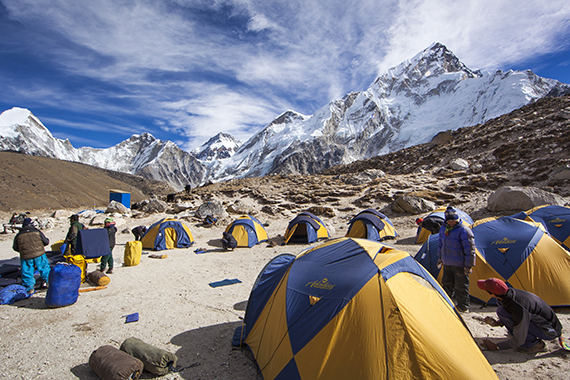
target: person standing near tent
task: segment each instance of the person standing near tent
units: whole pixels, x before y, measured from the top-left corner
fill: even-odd
[[[46,255],[44,247],[49,244],[49,239],[40,231],[34,227],[30,218],[25,218],[21,229],[14,238],[13,245],[13,250],[19,252],[20,256],[22,285],[26,287],[27,292],[31,295],[34,291],[34,286],[36,282],[34,275],[36,267],[43,281],[41,287],[47,287],[50,270],[50,265]]]
[[[108,232],[110,250],[110,254],[101,257],[100,271],[104,272],[107,264],[109,268],[106,273],[111,275],[113,272],[114,262],[113,260],[112,251],[116,243],[116,239],[115,237],[117,230],[115,223],[112,218],[106,218],[104,222],[104,228],[106,228]]]
[[[443,264],[442,286],[451,299],[455,299],[457,305],[457,309],[461,312],[469,312],[469,276],[472,272],[472,268],[475,264],[476,259],[474,234],[471,230],[459,217],[457,212],[453,207],[449,206],[445,212],[445,222],[440,229],[439,234],[438,267]]]
[[[476,282],[479,287],[498,299],[498,306],[496,312],[499,319],[498,321],[491,317],[486,317],[485,322],[493,326],[505,326],[510,334],[511,338],[497,344],[487,339],[483,340],[482,346],[490,350],[502,350],[514,348],[519,352],[532,353],[543,351],[546,346],[543,340],[551,340],[559,338],[560,345],[564,347],[562,340],[562,326],[554,311],[544,300],[532,293],[518,289],[511,288],[502,280],[495,278],[490,278]]]
[[[71,252],[71,255],[75,255],[75,251],[77,238],[79,231],[85,229],[85,226],[79,222],[79,215],[75,214],[70,216],[70,226],[67,233],[64,243],[69,244]]]

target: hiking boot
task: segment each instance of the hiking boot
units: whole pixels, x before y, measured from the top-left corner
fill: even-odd
[[[539,340],[536,344],[530,347],[520,347],[516,348],[516,351],[522,353],[535,353],[545,351],[546,345],[544,341],[543,340]]]
[[[42,281],[40,285],[40,289],[47,289],[48,285],[48,283],[44,281]]]
[[[469,313],[469,309],[468,307],[458,306],[460,305],[456,306],[456,309],[461,313]]]
[[[106,272],[106,274],[113,274],[113,270],[112,269],[108,269]]]

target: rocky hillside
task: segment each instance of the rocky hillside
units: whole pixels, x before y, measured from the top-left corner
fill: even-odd
[[[457,187],[473,191],[480,189],[495,189],[503,184],[542,187],[566,197],[570,195],[568,180],[564,174],[570,162],[570,96],[553,98],[548,97],[536,101],[510,113],[491,120],[483,124],[440,133],[429,143],[419,145],[388,154],[325,170],[323,174],[334,175],[360,172],[367,169],[380,169],[388,174],[415,174],[432,173],[439,176],[450,177],[459,175],[448,168],[448,163],[455,158],[465,159],[470,164],[470,168],[466,173],[462,173]]]
[[[91,208],[94,204],[98,207],[105,207],[109,202],[109,190],[119,190],[131,193],[131,201],[136,202],[148,198],[153,194],[160,195],[173,192],[172,188],[166,183],[151,180],[128,174],[106,170],[83,164],[44,157],[31,156],[10,152],[0,152],[0,211],[11,212],[20,212],[34,210],[74,209],[79,208]]]
[[[503,185],[536,187],[564,197],[570,196],[568,164],[570,160],[570,96],[558,98],[545,98],[481,125],[445,132],[435,137],[432,142],[415,146],[393,153],[329,169],[319,175],[277,175],[254,178],[237,179],[205,186],[192,190],[191,194],[179,193],[176,197],[177,201],[192,201],[219,200],[237,213],[260,213],[265,216],[290,217],[300,211],[309,209],[316,214],[342,222],[346,221],[363,208],[376,207],[400,224],[398,216],[403,216],[393,205],[400,196],[409,195],[423,198],[439,206],[452,204],[467,212],[476,220],[497,214],[487,210],[487,198],[498,188]],[[449,163],[458,158],[465,160],[470,167],[455,169]],[[401,224],[410,224],[409,218],[403,218]]]

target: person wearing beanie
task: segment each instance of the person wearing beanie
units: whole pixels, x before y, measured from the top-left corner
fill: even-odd
[[[47,287],[49,278],[50,268],[49,262],[45,253],[44,247],[49,244],[49,239],[33,225],[31,218],[25,218],[21,229],[14,238],[13,245],[13,250],[19,252],[20,256],[21,272],[22,285],[26,287],[27,292],[30,294],[34,293],[34,287],[36,283],[34,275],[35,269],[37,269],[43,282],[40,287]]]
[[[463,313],[469,311],[470,302],[469,299],[469,277],[476,260],[474,235],[470,228],[460,219],[458,213],[453,207],[449,206],[445,212],[445,223],[440,227],[439,234],[438,267],[443,264],[442,286],[450,298],[455,299],[457,310]]]
[[[477,281],[477,286],[497,298],[498,306],[496,312],[499,320],[489,317],[485,317],[485,322],[493,326],[505,326],[510,335],[510,339],[501,342],[497,344],[488,339],[483,340],[482,346],[490,350],[502,350],[514,348],[519,352],[532,353],[543,351],[546,346],[544,340],[552,340],[558,338],[562,346],[562,326],[554,311],[544,300],[532,293],[510,287],[502,280],[495,278],[490,278]]]
[[[106,218],[104,222],[104,228],[106,228],[108,233],[109,242],[110,250],[110,254],[101,257],[100,270],[102,272],[104,272],[107,264],[109,268],[106,272],[108,274],[113,274],[114,262],[112,254],[113,249],[116,243],[116,239],[115,237],[117,230],[115,223],[112,218]]]

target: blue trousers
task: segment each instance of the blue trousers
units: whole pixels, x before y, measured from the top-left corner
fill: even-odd
[[[538,341],[539,339],[546,340],[551,340],[557,338],[556,331],[552,328],[546,332],[542,330],[535,324],[531,320],[525,342],[521,347],[525,348],[534,346]],[[496,313],[500,320],[505,326],[511,335],[513,334],[514,324],[512,317],[506,310],[503,306],[498,306]]]
[[[49,278],[49,274],[51,269],[47,258],[45,254],[33,259],[20,259],[21,267],[21,273],[22,283],[26,288],[26,290],[33,290],[36,282],[34,275],[36,267],[43,281],[48,282]]]

